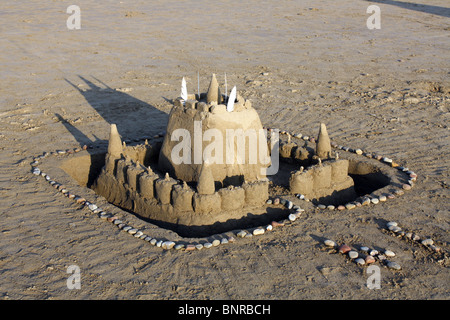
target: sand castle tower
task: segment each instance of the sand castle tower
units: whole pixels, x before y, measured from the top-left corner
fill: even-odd
[[[213,73],[207,94],[193,94],[174,100],[174,106],[170,113],[166,133],[160,153],[158,166],[161,170],[168,171],[170,175],[187,182],[198,182],[201,175],[205,157],[209,158],[208,170],[214,181],[224,185],[235,185],[247,181],[256,181],[265,177],[265,169],[271,164],[260,161],[259,153],[268,156],[267,140],[260,135],[264,131],[258,114],[249,101],[237,94],[234,99],[220,93],[220,89],[215,75]]]

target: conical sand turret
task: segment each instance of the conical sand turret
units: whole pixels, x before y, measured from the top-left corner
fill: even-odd
[[[331,157],[331,145],[330,141],[326,127],[324,123],[321,123],[316,147],[316,155],[321,159],[327,159]]]
[[[123,151],[122,146],[122,142],[119,134],[117,128],[116,124],[111,124],[110,128],[110,132],[108,150],[108,154],[109,154],[114,157],[119,158],[120,158]]]
[[[214,194],[215,190],[215,188],[214,179],[212,174],[211,169],[206,160],[203,164],[198,181],[197,186],[197,192],[200,194]]]
[[[119,134],[117,128],[116,124],[111,124],[110,129],[110,134],[108,147],[108,151],[106,156],[105,161],[106,170],[111,173],[113,173],[115,169],[116,161],[116,160],[121,158],[123,151],[123,149],[121,139]]]
[[[221,95],[219,87],[215,74],[212,74],[212,78],[208,89],[207,96],[207,103],[210,103],[214,101],[218,103],[219,104],[222,102]]]

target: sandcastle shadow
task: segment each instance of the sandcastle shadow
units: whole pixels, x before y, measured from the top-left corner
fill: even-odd
[[[415,3],[401,1],[389,0],[367,0],[365,1],[384,4],[393,5],[406,9],[411,10],[423,12],[440,16],[446,17],[450,17],[450,8],[434,5]]]
[[[143,136],[152,136],[164,130],[168,119],[168,114],[158,109],[154,106],[142,100],[136,98],[125,92],[112,88],[99,79],[92,77],[96,83],[85,78],[79,75],[78,76],[88,88],[84,89],[67,79],[64,80],[78,91],[86,100],[89,104],[104,120],[110,124],[116,124],[121,133],[131,139],[136,138],[140,138]],[[84,144],[98,142],[90,139],[78,129],[66,121],[59,115],[56,115],[68,130],[80,144]],[[143,122],[146,118],[149,121]]]

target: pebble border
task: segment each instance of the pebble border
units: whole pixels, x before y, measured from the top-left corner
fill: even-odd
[[[224,244],[231,243],[237,240],[232,236],[222,236],[221,239],[215,239],[211,242],[207,241],[200,243],[186,243],[186,241],[181,241],[175,242],[170,240],[153,238],[142,231],[124,222],[114,215],[103,210],[93,203],[80,196],[72,193],[61,184],[51,179],[49,175],[39,169],[38,166],[41,160],[47,158],[48,156],[74,154],[92,148],[85,145],[84,146],[72,149],[61,150],[57,150],[53,152],[45,152],[41,155],[34,157],[30,164],[34,175],[43,177],[48,183],[68,198],[79,204],[83,205],[100,218],[116,225],[119,229],[160,248],[167,250],[191,251],[214,247]],[[361,203],[356,203],[352,202],[336,208],[332,206],[317,205],[316,207],[320,209],[339,210],[351,209],[365,205],[376,204],[396,197],[404,194],[404,190],[410,190],[414,185],[417,178],[417,174],[407,168],[401,167],[389,158],[364,152],[360,149],[353,149],[338,145],[332,142],[331,146],[335,148],[378,160],[382,162],[406,173],[410,178],[407,184],[403,185],[401,189],[396,190],[394,194],[389,194],[385,198],[377,197],[370,197]],[[291,201],[280,197],[276,197],[267,201],[267,204],[279,204],[283,205],[290,211],[288,218],[280,221],[273,221],[268,225],[255,228],[239,230],[233,232],[237,238],[246,238],[261,235],[276,228],[292,223],[298,219],[305,210],[296,205]],[[305,141],[315,142],[315,139],[299,134],[293,134],[286,131],[280,131],[281,134],[303,139]],[[297,199],[310,201],[302,195],[296,194]],[[143,141],[150,138],[145,136],[145,138],[132,140],[135,142]],[[152,137],[159,138],[164,137],[164,132]]]

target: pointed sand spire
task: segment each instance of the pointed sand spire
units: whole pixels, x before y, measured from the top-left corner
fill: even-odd
[[[215,190],[214,178],[213,177],[211,169],[208,162],[206,161],[205,161],[202,166],[202,167],[198,181],[197,186],[197,192],[200,194],[214,194]]]
[[[326,127],[324,123],[321,123],[316,147],[316,154],[319,158],[323,159],[327,159],[331,157],[331,144]]]
[[[218,103],[219,105],[222,101],[219,87],[216,77],[216,76],[213,72],[212,77],[208,90],[207,95],[207,103],[210,103],[214,101]]]
[[[123,151],[121,138],[118,132],[116,124],[111,124],[110,129],[110,134],[108,148],[108,154],[114,157],[119,158],[120,158]]]

